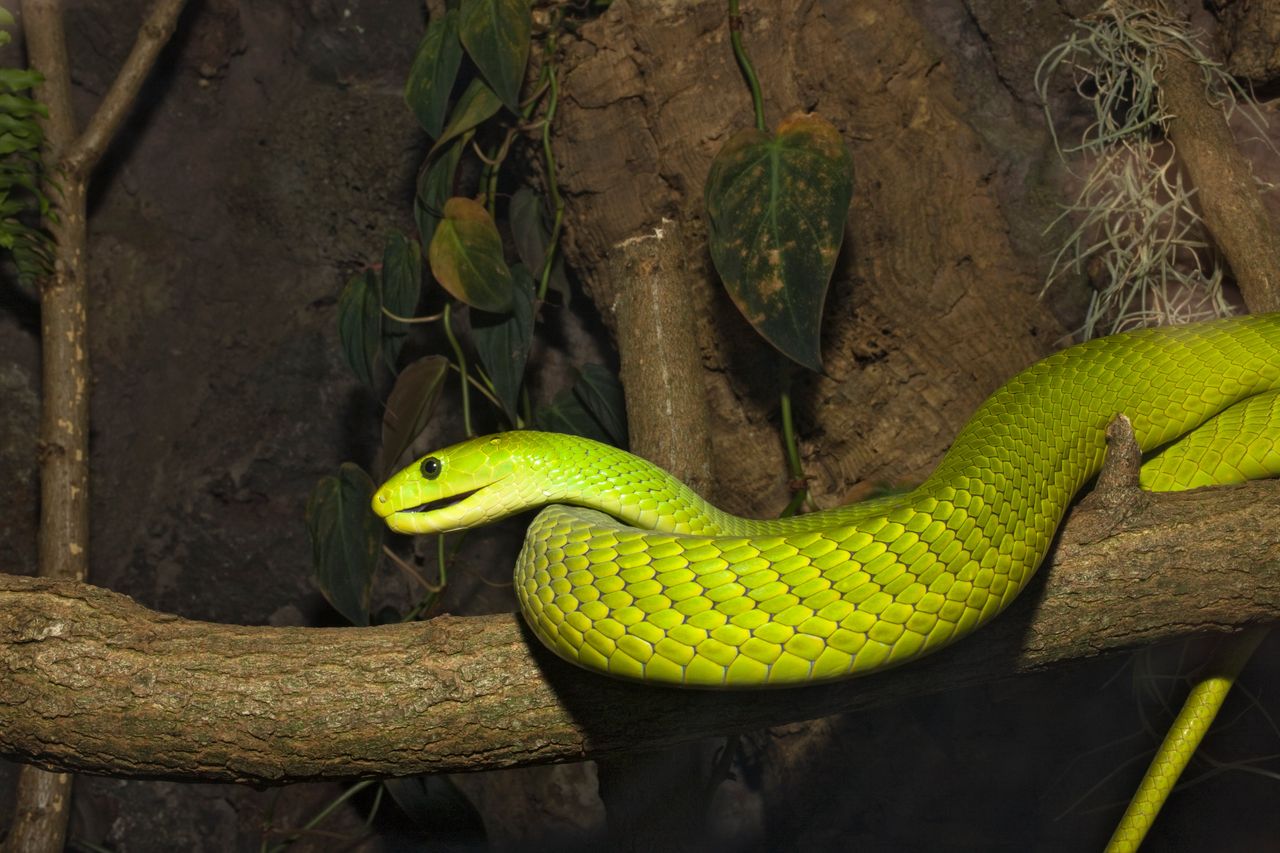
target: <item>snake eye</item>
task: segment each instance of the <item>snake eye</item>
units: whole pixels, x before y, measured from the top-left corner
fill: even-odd
[[[433,480],[439,476],[443,467],[441,461],[436,457],[432,456],[424,459],[420,465],[420,471],[422,476],[426,479]]]

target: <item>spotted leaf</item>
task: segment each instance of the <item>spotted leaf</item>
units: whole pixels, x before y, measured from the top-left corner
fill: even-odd
[[[761,335],[791,359],[814,370],[821,370],[820,329],[825,295],[840,247],[852,191],[851,157],[837,129],[817,115],[796,114],[783,121],[774,135],[752,129],[734,134],[715,157],[706,185],[705,197],[710,223],[710,249],[715,266],[738,309]]]

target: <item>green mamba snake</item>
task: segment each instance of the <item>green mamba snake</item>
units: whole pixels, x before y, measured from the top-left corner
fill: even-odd
[[[1105,454],[1104,428],[1118,412],[1129,416],[1143,452],[1169,447],[1143,467],[1143,485],[1167,490],[1274,475],[1280,467],[1280,313],[1131,332],[1060,350],[1016,376],[981,404],[931,476],[911,492],[778,521],[737,518],[708,504],[665,471],[622,451],[578,437],[532,432],[514,432],[473,439],[429,455],[393,476],[374,494],[373,509],[396,532],[445,532],[478,525],[548,503],[529,528],[515,571],[515,587],[525,617],[541,641],[566,660],[612,676],[677,685],[732,688],[805,683],[862,675],[931,653],[975,630],[1010,604],[1041,563],[1072,498],[1097,474]]]

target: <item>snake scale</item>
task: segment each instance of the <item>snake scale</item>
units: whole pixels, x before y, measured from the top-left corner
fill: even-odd
[[[1041,563],[1072,498],[1098,473],[1105,454],[1105,427],[1117,413],[1128,415],[1143,453],[1164,449],[1143,466],[1143,485],[1168,490],[1275,475],[1280,469],[1280,313],[1129,332],[1069,347],[1033,364],[990,396],[964,426],[934,472],[911,492],[782,520],[749,520],[722,512],[661,469],[615,448],[567,435],[520,431],[473,439],[426,456],[390,478],[374,495],[373,509],[394,530],[406,533],[444,532],[478,525],[545,504],[529,528],[515,570],[515,587],[524,616],[542,642],[572,663],[617,677],[685,686],[729,688],[790,685],[862,675],[934,652],[980,627],[1011,603]]]

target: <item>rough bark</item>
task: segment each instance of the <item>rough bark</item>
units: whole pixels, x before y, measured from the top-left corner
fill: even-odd
[[[603,756],[852,710],[893,699],[987,681],[1194,632],[1222,631],[1280,618],[1280,532],[1273,523],[1280,482],[1257,482],[1238,487],[1149,496],[1123,507],[1078,508],[1041,577],[1005,615],[951,650],[891,675],[820,687],[760,692],[744,702],[741,693],[689,692],[627,684],[583,673],[541,651],[514,616],[441,618],[425,623],[362,629],[304,629],[215,625],[154,613],[119,595],[75,582],[0,576],[0,670],[7,688],[0,700],[0,754],[55,770],[267,784],[304,780],[484,769]]]
[[[1226,57],[1226,68],[1233,76],[1247,79],[1258,88],[1275,81],[1280,72],[1280,0],[1217,0],[1212,4],[1207,4],[1223,25],[1218,40]]]
[[[701,363],[692,305],[687,295],[691,281],[684,260],[687,252],[683,239],[683,224],[664,219],[658,228],[620,242],[607,262],[608,297],[613,304],[622,380],[626,390],[631,450],[662,466],[703,495],[710,495],[713,484],[710,428],[706,397],[702,392]]]
[[[1015,252],[1014,228],[1039,229],[1049,222],[1010,225],[999,208],[997,175],[1019,181],[1051,149],[1033,149],[1026,139],[1007,139],[1005,154],[990,149],[956,95],[967,83],[957,75],[980,73],[954,64],[921,20],[925,10],[898,3],[853,9],[835,4],[784,0],[744,8],[744,39],[763,82],[768,122],[798,110],[815,110],[843,131],[854,156],[855,190],[845,247],[833,278],[823,329],[824,374],[800,378],[793,393],[812,488],[821,505],[843,502],[867,484],[907,482],[927,473],[967,416],[1002,380],[1049,351],[1061,331],[1034,295],[1038,276]],[[713,155],[734,130],[752,125],[751,99],[730,50],[725,6],[618,0],[567,49],[556,145],[566,212],[566,257],[582,277],[601,314],[617,323],[614,279],[607,261],[618,242],[656,229],[664,217],[684,224],[683,268],[704,370],[698,384],[711,409],[717,495],[728,510],[766,514],[786,505],[788,476],[775,418],[780,390],[774,354],[745,323],[720,286],[707,255],[702,189]]]
[[[1241,154],[1220,107],[1206,100],[1203,72],[1198,64],[1174,52],[1169,52],[1159,75],[1160,93],[1166,109],[1172,114],[1168,132],[1196,190],[1195,199],[1203,214],[1205,224],[1226,261],[1245,300],[1253,310],[1267,310],[1265,306],[1280,305],[1280,241],[1276,241],[1276,229],[1264,205],[1250,166]]]

